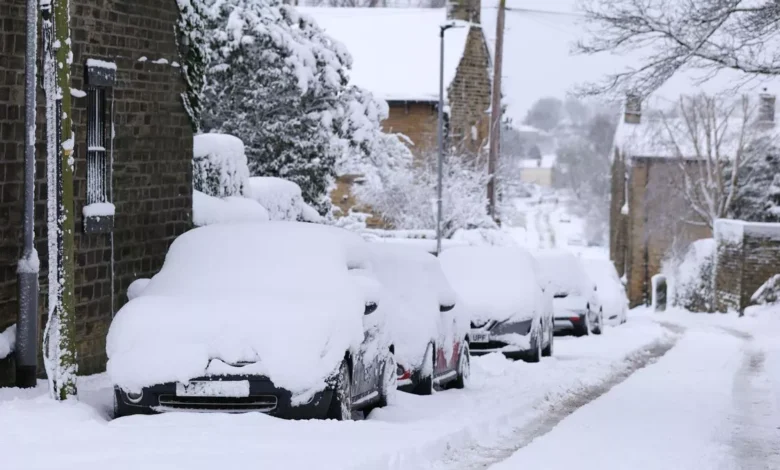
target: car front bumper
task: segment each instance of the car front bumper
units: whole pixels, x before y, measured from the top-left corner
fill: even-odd
[[[503,353],[508,356],[512,357],[528,351],[532,349],[531,340],[531,326],[533,321],[531,319],[515,322],[507,322],[486,328],[472,328],[470,336],[469,346],[471,355],[478,356],[498,352]],[[473,339],[478,332],[487,336],[487,341],[474,341]]]
[[[287,390],[275,386],[271,380],[265,377],[251,376],[197,377],[190,382],[249,381],[249,395],[242,397],[207,396],[177,396],[177,383],[165,383],[143,388],[143,397],[136,403],[130,400],[125,391],[118,387],[114,387],[115,399],[123,405],[126,414],[152,414],[178,411],[235,413],[260,412],[273,416],[291,419],[325,418],[332,399],[332,390],[327,388],[317,393],[308,403],[293,406],[291,393]]]

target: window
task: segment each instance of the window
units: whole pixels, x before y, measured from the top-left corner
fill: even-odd
[[[100,60],[88,59],[86,65],[87,106],[86,110],[87,118],[86,141],[87,146],[86,165],[87,180],[86,197],[86,204],[83,211],[85,233],[104,233],[113,230],[114,208],[112,201],[112,112],[113,92],[116,76],[116,64]]]

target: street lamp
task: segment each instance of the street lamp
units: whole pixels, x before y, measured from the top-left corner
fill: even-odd
[[[442,209],[443,187],[443,180],[444,128],[443,116],[444,98],[444,58],[445,44],[444,40],[446,30],[453,28],[459,28],[464,27],[453,22],[440,25],[440,63],[438,117],[438,164],[437,203],[437,211],[436,234],[437,242],[436,253],[437,257],[441,252],[442,230]]]

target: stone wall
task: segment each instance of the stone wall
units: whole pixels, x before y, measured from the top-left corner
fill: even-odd
[[[487,112],[490,108],[492,80],[490,76],[491,62],[489,51],[481,27],[472,25],[468,35],[463,57],[456,71],[456,75],[448,89],[448,96],[450,108],[450,144],[460,147],[471,153],[477,153],[486,145],[489,132],[489,116]]]
[[[761,285],[774,275],[780,273],[780,224],[757,223],[729,220],[717,220],[715,227],[715,235],[717,246],[715,269],[715,306],[718,311],[735,311],[743,313],[745,308],[750,305],[750,298]]]
[[[76,141],[74,187],[76,195],[76,268],[75,272],[79,373],[98,373],[105,368],[105,336],[113,314],[126,300],[126,288],[135,278],[151,276],[161,267],[167,248],[175,237],[191,227],[192,188],[191,177],[192,133],[180,99],[184,86],[179,68],[172,65],[178,58],[174,27],[179,12],[175,2],[152,0],[116,0],[96,3],[90,0],[71,0],[71,22],[73,46],[72,89],[84,90],[85,60],[92,58],[117,63],[117,78],[113,93],[113,199],[116,209],[113,233],[87,234],[83,232],[82,208],[86,199],[86,98],[73,98],[73,118]],[[15,322],[17,312],[15,264],[20,252],[24,123],[23,106],[24,0],[3,0],[3,19],[0,23],[0,43],[3,47],[0,63],[0,330]],[[41,261],[41,326],[45,324],[47,311],[46,189],[43,92],[39,91],[36,157],[36,245]]]
[[[389,117],[382,122],[382,130],[389,133],[400,133],[409,138],[413,144],[410,148],[414,154],[418,158],[428,153],[436,151],[438,131],[437,127],[438,121],[437,107],[435,103],[413,102],[389,102]]]

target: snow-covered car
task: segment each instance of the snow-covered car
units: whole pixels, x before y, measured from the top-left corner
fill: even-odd
[[[499,352],[510,358],[521,358],[537,363],[543,356],[550,356],[553,352],[553,312],[551,298],[544,293],[536,276],[534,257],[521,248],[481,246],[451,248],[442,252],[440,261],[448,280],[456,292],[461,304],[467,311],[470,321],[469,344],[471,355],[478,355]]]
[[[604,316],[598,295],[598,288],[588,275],[581,260],[571,252],[560,250],[545,250],[536,254],[539,275],[543,286],[547,293],[553,296],[555,332],[570,332],[578,336],[602,333],[604,328]]]
[[[116,416],[183,410],[196,410],[238,412],[255,411],[283,417],[349,419],[352,411],[385,405],[396,389],[396,366],[385,324],[382,287],[371,274],[367,243],[355,234],[334,227],[294,222],[220,224],[193,229],[173,241],[160,272],[149,280],[139,280],[132,290],[132,299],[116,314],[107,336],[108,372],[115,389]]]
[[[625,288],[620,279],[614,265],[610,260],[602,259],[595,259],[591,260],[583,260],[583,264],[589,276],[595,283],[598,289],[597,294],[604,313],[605,324],[614,325],[622,324],[626,322],[629,303]]]
[[[463,388],[468,380],[470,373],[469,349],[467,339],[469,321],[454,292],[447,280],[436,257],[419,247],[386,243],[371,243],[373,271],[384,289],[383,305],[387,312],[387,324],[394,350],[397,365],[398,385],[401,390],[423,395],[430,395],[435,388]]]

